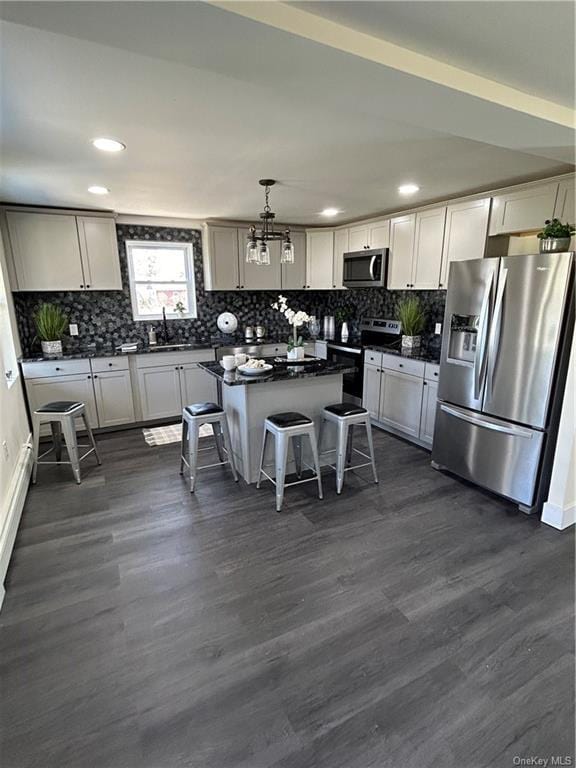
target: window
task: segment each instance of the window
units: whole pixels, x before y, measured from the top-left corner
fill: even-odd
[[[143,241],[126,241],[131,299],[134,320],[156,320],[161,318],[164,307],[166,316],[173,319],[197,317],[193,261],[193,249],[191,243],[182,243]]]

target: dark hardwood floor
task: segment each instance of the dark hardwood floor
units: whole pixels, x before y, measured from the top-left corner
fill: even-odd
[[[0,617],[1,765],[6,768],[460,768],[514,766],[514,758],[573,756],[574,612],[573,531],[560,533],[520,514],[509,504],[431,469],[427,452],[376,431],[380,485],[371,485],[369,468],[348,474],[342,497],[335,494],[333,472],[324,476],[325,499],[317,501],[314,483],[287,490],[284,512],[276,514],[270,484],[258,490],[232,481],[229,471],[218,468],[202,472],[193,498],[178,473],[178,444],[149,449],[139,429],[99,437],[103,467],[85,461],[83,485],[74,485],[68,468],[40,467],[38,484],[29,494],[7,581],[7,593]]]

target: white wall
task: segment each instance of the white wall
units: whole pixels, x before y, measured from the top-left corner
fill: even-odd
[[[542,515],[542,521],[561,530],[570,526],[576,522],[576,338],[573,341],[559,428],[548,500],[545,502]]]
[[[0,607],[4,596],[3,584],[18,525],[30,475],[31,453],[28,446],[30,436],[20,377],[9,386],[2,369],[0,377]],[[16,349],[16,355],[20,352],[19,342],[15,331],[16,327],[3,245],[0,237],[0,300],[6,301],[8,312],[8,335],[12,331],[12,340]],[[10,356],[10,349],[6,350],[5,346],[11,344],[10,338],[5,338],[5,330],[0,336],[0,343],[3,347],[0,361]]]

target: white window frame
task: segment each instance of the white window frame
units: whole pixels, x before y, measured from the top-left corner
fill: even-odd
[[[165,316],[169,319],[197,319],[196,287],[195,283],[193,243],[152,240],[126,240],[125,245],[128,266],[130,293],[132,308],[133,320],[145,322],[162,319],[162,314],[139,314],[136,292],[136,283],[153,284],[157,282],[162,284],[173,283],[180,285],[184,282],[167,280],[157,281],[140,281],[135,279],[132,255],[132,248],[151,248],[173,249],[185,252],[185,262],[186,278],[185,282],[188,294],[188,312],[183,314],[167,311]]]

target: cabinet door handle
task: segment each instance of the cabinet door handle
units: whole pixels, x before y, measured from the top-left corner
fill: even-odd
[[[91,379],[92,378],[89,374],[87,377],[87,379]]]
[[[439,283],[439,288],[442,288],[443,286],[443,284],[441,283]]]
[[[83,288],[85,287],[84,284],[80,284],[80,288],[84,289]]]
[[[403,368],[403,364],[399,364],[399,368]]]
[[[60,367],[56,367],[55,369],[56,371],[60,371],[61,370]]]
[[[98,375],[94,375],[93,379],[94,377],[94,379],[98,378]]]
[[[423,383],[423,386],[427,386],[427,382],[425,380]]]
[[[86,287],[88,290],[90,288],[90,284],[86,284],[85,288]]]
[[[114,364],[110,362],[108,365],[110,366],[108,367],[112,367],[113,365]]]

